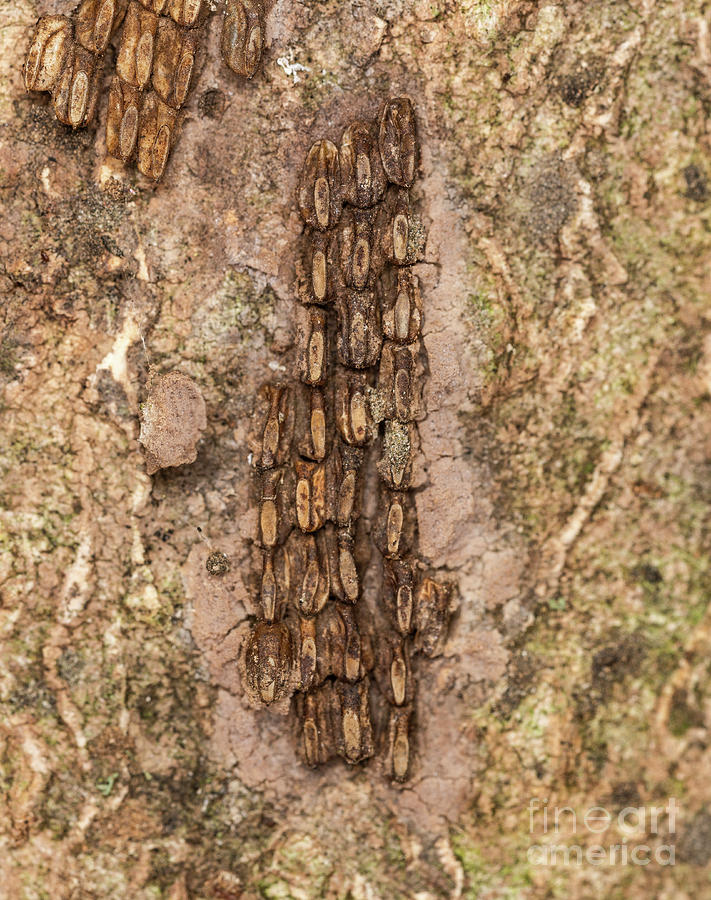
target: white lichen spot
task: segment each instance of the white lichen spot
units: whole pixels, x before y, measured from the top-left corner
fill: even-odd
[[[148,565],[144,565],[137,568],[132,577],[135,587],[125,598],[126,605],[135,610],[142,610],[150,614],[156,614],[161,607],[160,599],[156,588],[152,582],[153,575]]]
[[[130,388],[128,381],[128,372],[127,353],[131,345],[141,337],[140,325],[133,309],[129,308],[122,324],[121,330],[117,335],[111,349],[97,367],[97,373],[99,369],[109,370],[114,380],[128,392]]]
[[[487,43],[492,40],[498,31],[502,20],[508,10],[509,4],[506,0],[502,3],[495,0],[473,0],[463,4],[463,8],[465,19],[465,29],[466,33],[480,43]]]
[[[541,8],[539,12],[533,44],[536,51],[550,49],[561,40],[565,32],[565,19],[561,6],[550,4]]]
[[[147,282],[150,280],[145,253],[145,251],[141,243],[139,242],[134,253],[134,257],[138,263],[138,270],[136,273],[136,278]]]
[[[62,624],[70,624],[84,608],[89,598],[89,581],[92,569],[93,542],[90,533],[85,533],[82,537],[73,562],[66,573],[62,594],[61,614],[59,618]]]
[[[44,745],[39,741],[27,730],[22,730],[22,750],[26,757],[32,771],[44,775],[48,775],[51,771],[44,752]]]
[[[294,85],[301,81],[298,72],[310,72],[309,68],[293,60],[293,51],[290,50],[289,57],[283,56],[277,59],[277,64],[284,72],[288,76],[292,77]]]

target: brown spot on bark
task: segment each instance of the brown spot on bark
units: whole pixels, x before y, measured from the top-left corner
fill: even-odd
[[[140,412],[141,426],[139,441],[144,447],[146,458],[146,471],[150,475],[162,468],[174,467],[194,462],[197,457],[196,445],[207,425],[205,402],[198,386],[189,377],[178,372],[170,372],[153,379],[150,384],[148,397]]]

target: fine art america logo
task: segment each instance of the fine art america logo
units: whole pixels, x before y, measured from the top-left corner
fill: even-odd
[[[599,805],[576,811],[570,806],[549,806],[546,798],[531,797],[529,804],[529,832],[537,840],[528,847],[527,859],[534,866],[580,866],[584,865],[607,866],[646,866],[650,865],[671,866],[675,864],[675,847],[676,817],[680,807],[674,798],[669,798],[665,806],[625,807],[616,814]]]

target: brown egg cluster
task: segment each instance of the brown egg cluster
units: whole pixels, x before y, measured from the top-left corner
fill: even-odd
[[[177,134],[179,114],[188,96],[204,23],[210,8],[208,0],[95,0],[83,0],[70,16],[43,16],[37,22],[23,68],[27,90],[51,92],[57,119],[75,129],[87,125],[93,118],[101,88],[104,56],[114,31],[124,22],[110,89],[106,125],[107,154],[126,163],[135,157],[139,171],[157,181],[162,175]],[[224,62],[237,73],[250,79],[255,73],[263,50],[264,12],[260,0],[226,0],[221,46]]]
[[[267,385],[261,390],[250,442],[260,485],[259,538],[263,561],[258,604],[259,616],[244,653],[246,689],[254,703],[268,704],[291,695],[298,753],[311,767],[338,756],[353,764],[370,758],[380,746],[391,778],[401,783],[410,775],[415,682],[411,660],[416,652],[431,656],[440,651],[448,623],[451,590],[430,576],[416,559],[417,525],[412,490],[412,460],[417,441],[417,422],[424,414],[421,394],[424,370],[421,336],[423,308],[419,282],[412,268],[422,251],[423,232],[411,208],[410,190],[416,175],[418,154],[414,110],[409,98],[392,98],[384,104],[375,122],[353,122],[345,129],[338,147],[329,140],[318,140],[309,151],[298,183],[297,204],[306,226],[297,261],[298,324],[297,375],[291,383]],[[373,443],[380,445],[378,510],[370,534],[384,561],[377,622],[370,621],[361,601],[362,570],[370,555],[370,541],[360,520],[365,470]],[[373,680],[386,708],[374,716]]]

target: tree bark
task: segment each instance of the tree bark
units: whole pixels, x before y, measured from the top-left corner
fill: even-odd
[[[711,853],[709,726],[711,423],[710,7],[697,0],[550,3],[462,0],[277,3],[268,11],[266,48],[259,73],[247,83],[221,65],[218,16],[208,20],[206,46],[179,138],[159,184],[104,161],[105,91],[93,126],[74,132],[56,122],[47,96],[25,92],[20,69],[36,17],[69,9],[6,0],[3,17],[0,169],[2,531],[1,595],[3,888],[8,898],[517,897],[703,896]],[[258,385],[292,370],[295,254],[302,225],[295,207],[296,178],[309,146],[400,94],[413,98],[422,156],[414,196],[427,236],[421,277],[428,365],[416,491],[420,557],[457,584],[459,604],[443,654],[420,671],[414,777],[403,789],[390,786],[378,762],[352,769],[334,764],[312,773],[297,762],[286,716],[247,708],[236,661],[250,611],[256,518],[246,440]],[[195,462],[148,475],[138,433],[151,375],[176,371],[198,384],[208,411]],[[623,844],[651,859],[597,864],[590,848]],[[543,863],[549,845],[580,846],[582,864]],[[215,552],[226,554],[230,570],[205,566]]]

